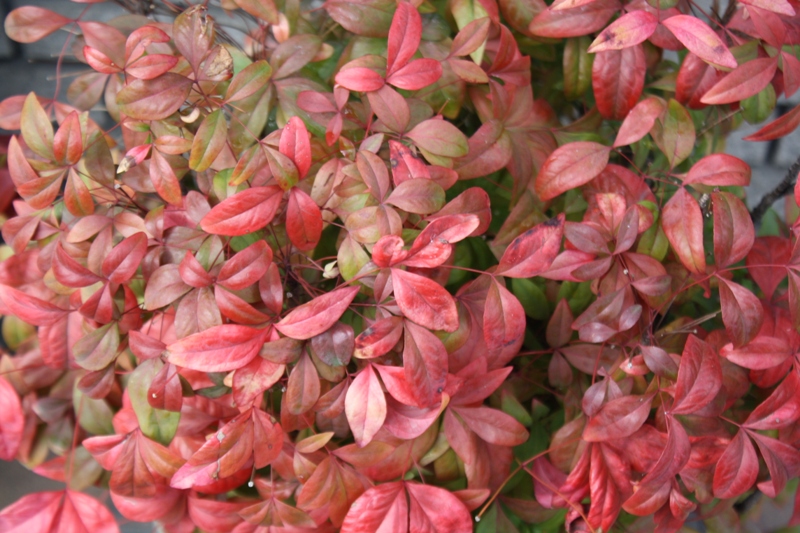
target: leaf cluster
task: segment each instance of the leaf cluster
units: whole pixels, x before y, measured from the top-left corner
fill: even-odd
[[[736,504],[756,491],[778,498],[800,473],[800,265],[796,216],[755,228],[742,197],[752,171],[744,161],[724,153],[724,137],[743,121],[759,123],[771,114],[778,96],[800,89],[800,24],[794,0],[741,1],[722,16],[699,16],[693,1],[543,0],[328,0],[317,7],[290,0],[223,0],[218,15],[198,3],[168,18],[125,16],[102,24],[27,5],[10,12],[4,24],[9,37],[26,44],[67,29],[74,57],[87,68],[70,82],[65,103],[32,93],[0,101],[0,127],[19,132],[7,141],[5,178],[14,186],[13,215],[3,221],[0,278],[3,347],[0,362],[0,456],[66,484],[65,490],[26,496],[0,512],[2,532],[119,531],[110,512],[84,490],[101,485],[126,519],[160,523],[167,532],[418,532],[641,531],[674,532],[696,519],[736,524]],[[754,142],[779,138],[800,125],[800,107],[749,136]],[[230,20],[240,21],[241,39],[231,38]]]

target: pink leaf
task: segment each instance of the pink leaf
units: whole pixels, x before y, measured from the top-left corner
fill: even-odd
[[[688,15],[675,15],[661,21],[687,49],[708,63],[718,67],[737,68],[737,61],[720,38],[708,25],[696,17]]]
[[[345,402],[345,411],[347,419],[357,444],[361,447],[366,446],[373,438],[383,424],[387,413],[386,399],[377,375],[372,366],[368,365],[365,369],[359,372],[347,391]]]
[[[579,187],[589,182],[601,173],[608,163],[610,148],[594,142],[581,141],[570,143],[560,147],[549,156],[542,167],[536,179],[536,191],[543,200],[550,200],[571,189]]]
[[[619,50],[642,43],[646,40],[655,32],[659,22],[656,16],[645,10],[636,10],[624,14],[601,32],[588,49],[589,54],[610,50]]]
[[[583,439],[590,442],[596,442],[628,437],[638,430],[649,416],[653,394],[645,396],[624,396],[610,401],[602,406],[596,415],[589,419],[583,433]]]
[[[559,216],[539,224],[516,238],[505,251],[496,272],[499,275],[515,278],[529,278],[546,271],[553,263],[561,247],[561,243],[564,232],[565,214],[560,214]]]
[[[329,292],[317,297],[311,301],[295,308],[274,326],[277,330],[288,337],[299,340],[309,339],[326,331],[342,316],[359,291],[359,287],[347,287]]]
[[[394,293],[398,305],[405,316],[416,323],[435,330],[455,331],[458,327],[459,321],[455,301],[445,288],[428,278],[398,269],[392,268],[392,277]]]
[[[184,338],[172,344],[167,347],[167,357],[169,362],[181,367],[207,372],[227,372],[244,366],[250,362],[257,354],[267,337],[270,329],[259,329],[246,326],[230,324],[225,324],[210,328],[206,330]]]
[[[200,223],[201,228],[208,233],[220,235],[237,236],[248,234],[269,224],[275,216],[284,192],[276,185],[264,187],[256,187],[244,190],[224,200],[204,216]]]

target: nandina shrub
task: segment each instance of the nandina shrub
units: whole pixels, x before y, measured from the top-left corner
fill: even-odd
[[[295,0],[222,0],[216,22],[205,6],[143,5],[142,15],[98,23],[27,6],[11,12],[4,25],[10,38],[29,44],[63,28],[71,33],[65,48],[89,68],[70,82],[66,103],[31,93],[1,102],[0,127],[21,132],[8,140],[5,160],[18,197],[4,223],[0,289],[4,349],[0,363],[0,456],[65,484],[65,490],[25,496],[0,513],[0,532],[119,531],[107,506],[82,491],[99,485],[126,520],[157,521],[168,532],[344,532],[589,531],[677,531],[688,521],[709,520],[719,530],[734,530],[740,503],[760,493],[776,498],[800,472],[800,333],[800,262],[795,227],[771,220],[759,238],[741,196],[752,175],[747,163],[723,152],[725,136],[742,121],[764,121],[780,96],[800,88],[800,20],[793,0],[732,1],[724,13],[703,13],[693,2],[593,0],[430,1],[334,0],[308,6]],[[800,123],[798,108],[750,136],[755,141],[784,136]]]

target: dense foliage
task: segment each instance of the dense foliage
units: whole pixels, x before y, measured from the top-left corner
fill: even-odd
[[[800,88],[800,3],[790,0],[742,0],[708,13],[692,1],[543,0],[332,0],[312,5],[293,0],[222,0],[217,21],[202,4],[180,9],[162,2],[108,23],[70,19],[41,7],[19,7],[4,22],[9,37],[28,44],[62,29],[70,32],[65,49],[91,68],[70,81],[67,103],[31,93],[0,102],[0,127],[21,132],[9,139],[5,159],[18,196],[1,230],[0,309],[5,346],[0,361],[0,456],[67,485],[65,490],[25,496],[0,513],[1,532],[119,531],[107,507],[82,491],[94,485],[108,488],[115,507],[130,521],[159,521],[167,532],[416,532],[637,531],[677,532],[688,519],[735,530],[738,503],[756,493],[777,497],[800,472],[800,256],[794,227],[770,217],[758,237],[742,196],[752,172],[744,161],[723,153],[725,136],[742,121],[764,121],[780,96]],[[756,142],[786,135],[800,122],[798,108],[752,135]],[[100,112],[104,108],[117,124],[105,130]]]

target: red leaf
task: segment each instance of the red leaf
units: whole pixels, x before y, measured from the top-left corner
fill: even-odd
[[[601,173],[608,163],[610,148],[594,142],[581,141],[567,144],[560,147],[548,156],[537,177],[535,185],[536,191],[542,200],[550,200],[571,189],[579,187],[589,182]]]
[[[518,421],[506,413],[485,406],[475,407],[451,406],[452,410],[459,415],[469,428],[485,441],[500,446],[516,446],[528,440],[528,432]]]
[[[708,344],[693,335],[689,335],[685,345],[679,367],[675,390],[675,395],[671,414],[690,414],[702,409],[712,401],[719,391],[722,385],[722,372],[716,351]]]
[[[387,75],[390,75],[407,64],[416,52],[419,46],[422,34],[422,20],[416,8],[407,2],[399,2],[394,14],[389,32],[387,50]]]
[[[384,86],[384,80],[378,73],[371,69],[366,67],[351,67],[339,71],[334,78],[337,84],[351,91],[366,92],[376,91]]]
[[[684,184],[700,184],[716,186],[746,186],[750,184],[751,172],[750,166],[742,160],[727,154],[712,154],[703,158],[693,165],[684,179]]]
[[[316,368],[309,355],[304,351],[299,360],[290,373],[285,394],[283,399],[289,412],[294,415],[300,415],[310,410],[317,401],[320,395],[320,380]]]
[[[174,205],[180,205],[182,202],[181,190],[179,182],[174,170],[167,159],[158,150],[154,150],[150,162],[150,178],[156,190],[161,197],[168,202]]]
[[[618,120],[623,120],[638,101],[644,85],[646,61],[642,45],[636,45],[625,49],[600,52],[596,55],[592,67],[592,84],[598,109],[604,118]]]
[[[681,103],[687,105],[693,109],[701,109],[706,106],[699,101],[705,93],[720,79],[724,76],[724,73],[711,66],[695,55],[689,52],[686,56],[679,70],[676,82],[676,94],[675,98]]]
[[[775,291],[787,274],[787,270],[784,265],[790,264],[792,254],[791,245],[788,239],[775,236],[757,237],[746,259],[745,264],[750,275],[764,293],[766,299],[771,299]]]
[[[404,331],[402,318],[392,316],[375,322],[355,338],[355,350],[353,355],[358,358],[364,359],[368,359],[382,356],[389,352],[399,341]]]
[[[83,266],[70,256],[64,249],[60,242],[55,246],[55,252],[52,263],[53,272],[57,281],[63,285],[77,288],[89,286],[101,280],[101,278]]]
[[[761,303],[753,293],[737,283],[718,277],[722,317],[727,332],[736,347],[740,347],[751,341],[759,333],[763,320],[763,311]]]
[[[60,192],[61,178],[40,178],[26,158],[16,136],[12,136],[9,141],[7,151],[8,171],[19,194],[33,207],[37,209],[42,209],[51,205]]]
[[[743,202],[731,193],[716,190],[712,195],[712,202],[714,225],[714,256],[718,267],[726,267],[745,258],[752,247],[755,240],[755,231],[749,211]]]
[[[165,344],[156,338],[146,335],[138,331],[133,330],[129,332],[129,346],[132,352],[142,360],[159,358],[166,348]]]
[[[214,297],[221,314],[235,323],[250,325],[258,325],[266,323],[270,321],[271,317],[255,308],[255,307],[234,293],[227,290],[218,285],[214,289]]]
[[[743,426],[755,430],[771,430],[791,426],[800,416],[800,396],[797,392],[800,382],[796,371],[791,371],[781,383],[770,395],[750,413]]]
[[[190,92],[192,85],[192,80],[175,73],[169,72],[151,80],[135,79],[120,90],[117,96],[117,103],[121,112],[133,119],[142,120],[162,120],[176,112],[183,104]]]
[[[11,313],[24,322],[37,326],[47,326],[52,325],[68,315],[69,312],[51,303],[29,295],[17,289],[0,284],[0,300]]]
[[[319,208],[312,198],[305,192],[295,187],[290,190],[286,214],[286,230],[291,241],[299,250],[304,251],[312,250],[318,243],[321,237],[323,226],[322,214]]]
[[[183,282],[181,278],[178,265],[172,264],[166,264],[156,269],[150,277],[145,288],[145,309],[150,310],[155,310],[166,306],[177,300],[182,296],[191,290],[191,287]]]
[[[652,128],[657,118],[661,116],[666,109],[666,105],[662,99],[655,97],[648,97],[634,106],[625,118],[620,128],[614,143],[614,147],[618,147],[635,143],[646,135]]]
[[[210,274],[206,272],[204,268],[192,253],[186,253],[179,266],[179,272],[182,280],[188,285],[195,288],[199,288],[206,287],[212,284],[214,280]]]
[[[70,165],[76,164],[80,159],[83,153],[83,146],[82,135],[79,116],[77,112],[73,111],[67,117],[56,132],[53,139],[53,153],[57,161]]]
[[[583,432],[583,439],[590,442],[596,442],[628,437],[640,428],[649,415],[653,395],[641,396],[630,395],[618,398],[610,401],[603,405],[596,415],[590,418]]]
[[[298,170],[299,176],[302,179],[307,174],[312,162],[309,135],[304,122],[297,116],[291,118],[281,132],[279,150],[293,161]]]
[[[477,228],[471,232],[469,236],[477,236],[482,234],[487,230],[491,220],[491,210],[489,196],[483,189],[476,187],[471,187],[446,204],[439,212],[429,218],[430,221],[440,217],[452,215],[464,215],[471,214],[477,216],[479,220],[479,224]]]
[[[396,207],[409,213],[425,215],[438,211],[445,204],[445,193],[441,186],[429,179],[411,179],[403,182],[392,191],[389,196],[385,199],[385,203]]]
[[[260,329],[239,325],[225,324],[210,328],[206,330],[184,338],[172,344],[167,347],[167,355],[169,362],[182,367],[205,372],[227,372],[244,366],[252,360],[257,355],[269,332],[269,328],[265,329]]]
[[[460,159],[455,168],[461,180],[473,179],[486,176],[505,167],[511,160],[513,153],[513,149],[511,137],[498,120],[491,120],[484,123],[470,138],[468,144],[469,151],[468,155]]]
[[[234,291],[241,290],[258,282],[266,272],[272,259],[272,250],[265,241],[259,240],[236,254],[224,264],[217,277],[217,284]]]
[[[204,216],[200,223],[201,228],[208,233],[220,235],[237,236],[248,234],[269,224],[274,217],[280,204],[283,194],[280,187],[272,185],[265,187],[256,187],[244,190],[224,200]]]
[[[243,367],[238,368],[234,374],[233,381],[233,393],[236,404],[243,408],[249,407],[262,400],[262,394],[278,382],[286,372],[284,364],[278,364],[261,357],[257,357]]]
[[[359,372],[347,391],[345,401],[345,411],[347,419],[357,444],[361,447],[366,446],[373,438],[383,424],[387,413],[386,399],[377,375],[371,364]]]
[[[800,104],[785,114],[773,121],[769,123],[756,132],[743,138],[743,140],[750,141],[767,141],[777,139],[789,134],[797,128],[800,123]]]
[[[713,478],[713,493],[715,497],[723,499],[736,498],[751,488],[757,479],[759,468],[758,459],[752,443],[744,428],[739,430],[717,462]]]
[[[199,492],[191,492],[186,499],[186,510],[194,526],[210,533],[219,533],[231,531],[243,521],[240,515],[249,502],[233,501],[225,501],[214,499],[201,498]]]
[[[408,533],[408,504],[403,482],[397,481],[390,483],[379,484],[370,488],[353,503],[342,524],[341,533],[376,533],[381,532]]]
[[[656,16],[645,10],[636,10],[624,14],[601,32],[588,49],[588,53],[594,53],[611,50],[619,50],[642,43],[653,34],[658,26],[659,21]]]
[[[528,29],[532,34],[544,37],[560,38],[569,37],[577,37],[590,34],[603,28],[609,19],[619,11],[620,3],[616,0],[596,0],[574,8],[561,10],[545,9],[538,13],[531,22]]]
[[[738,102],[752,96],[756,95],[768,85],[774,76],[777,69],[777,58],[758,58],[741,65],[718,82],[702,97],[701,102],[705,104],[715,105]]]
[[[413,532],[426,531],[441,533],[458,533],[470,531],[473,525],[472,517],[463,502],[457,498],[455,494],[443,488],[412,482],[406,482],[405,485],[408,493],[410,508],[409,530]]]
[[[572,339],[572,332],[571,325],[574,321],[574,317],[566,299],[561,299],[558,303],[548,323],[546,331],[546,339],[548,344],[553,348],[558,348],[567,344]]]
[[[4,27],[6,35],[11,39],[20,43],[33,43],[51,34],[72,21],[72,20],[50,10],[35,6],[23,6],[10,12],[5,20]]]
[[[0,414],[0,459],[7,461],[13,460],[16,455],[22,441],[25,422],[21,403],[16,391],[12,386],[4,377],[0,377],[0,405],[4,406]]]
[[[668,437],[667,442],[656,463],[641,481],[635,493],[624,503],[623,507],[626,511],[636,515],[643,516],[653,513],[665,503],[667,498],[662,487],[673,479],[689,461],[691,450],[689,438],[684,428],[672,417],[667,417]]]
[[[404,374],[410,390],[416,401],[416,405],[423,407],[431,407],[441,401],[441,394],[444,389],[448,370],[448,355],[442,342],[431,332],[410,322],[406,322],[405,327],[403,358]]]
[[[341,317],[360,290],[359,287],[347,287],[329,292],[315,298],[311,301],[295,308],[274,326],[277,330],[288,337],[299,340],[309,339],[326,331]]]
[[[767,466],[771,479],[759,482],[758,487],[764,494],[771,498],[775,498],[784,490],[787,480],[797,475],[800,470],[800,454],[796,447],[781,441],[760,434],[752,431],[747,432],[755,441]]]
[[[90,531],[94,533],[120,533],[113,516],[108,509],[95,499],[88,495],[70,490],[65,491],[41,492],[24,496],[0,512],[0,529],[5,533],[31,533],[35,532],[60,533],[69,533],[83,531]]]
[[[394,268],[391,268],[394,293],[398,305],[402,313],[408,318],[414,322],[428,328],[451,332],[458,329],[459,321],[455,301],[445,288],[429,278]]]
[[[517,298],[494,278],[489,288],[486,300],[483,319],[483,332],[486,344],[490,350],[505,349],[514,346],[515,352],[521,345],[525,335],[526,324],[525,311]]]
[[[755,370],[763,370],[775,367],[781,364],[788,358],[792,356],[792,348],[782,339],[769,336],[759,335],[743,346],[736,348],[730,343],[721,348],[720,355],[742,367]]]
[[[423,58],[415,60],[400,68],[386,78],[386,82],[398,88],[413,91],[422,89],[431,85],[441,78],[443,70],[440,62],[434,59]]]
[[[395,90],[389,86],[384,86],[375,91],[367,94],[369,103],[374,113],[383,124],[391,130],[395,132],[404,132],[409,124],[410,118],[410,109],[406,99]]]
[[[453,39],[449,58],[466,56],[471,54],[480,48],[486,41],[491,24],[491,20],[487,17],[481,17],[469,23],[461,29]]]
[[[535,276],[545,271],[551,266],[561,247],[561,243],[564,231],[565,215],[561,213],[559,216],[539,224],[516,238],[505,251],[496,270],[496,274],[514,278],[527,278]]]
[[[154,408],[176,412],[180,412],[183,401],[183,396],[182,387],[177,366],[170,364],[165,364],[158,372],[154,378],[147,392],[147,399],[149,404]]]
[[[788,17],[792,17],[796,14],[794,9],[788,1],[784,0],[747,0],[743,2],[744,4],[779,14],[784,15]]]
[[[125,239],[112,249],[105,257],[102,264],[102,273],[109,281],[120,284],[128,282],[134,275],[146,253],[148,240],[145,232],[139,232]]]
[[[141,58],[126,66],[125,72],[136,78],[148,80],[154,79],[171,70],[178,62],[178,58],[174,56],[165,54],[150,54]]]
[[[737,68],[737,61],[720,38],[708,25],[696,17],[682,14],[669,17],[661,21],[688,50],[705,61],[715,66],[730,68]]]
[[[404,248],[404,242],[402,238],[396,235],[385,235],[379,239],[377,243],[373,246],[372,253],[372,259],[375,264],[382,268],[387,268],[396,265],[406,257],[408,253]]]
[[[662,227],[672,247],[685,267],[691,272],[697,274],[705,274],[706,267],[705,254],[703,243],[703,216],[697,200],[684,188],[680,188],[662,209]]]
[[[476,215],[448,215],[433,220],[417,237],[404,258],[397,263],[412,267],[425,268],[436,268],[445,262],[449,257],[453,248],[452,244],[456,243],[473,234],[478,229],[481,222]]]
[[[230,478],[245,468],[263,468],[276,459],[282,450],[283,432],[279,424],[273,424],[267,414],[254,407],[238,415],[224,425],[208,438],[205,442],[173,476],[169,484],[174,488],[184,489],[211,484],[218,479]]]

